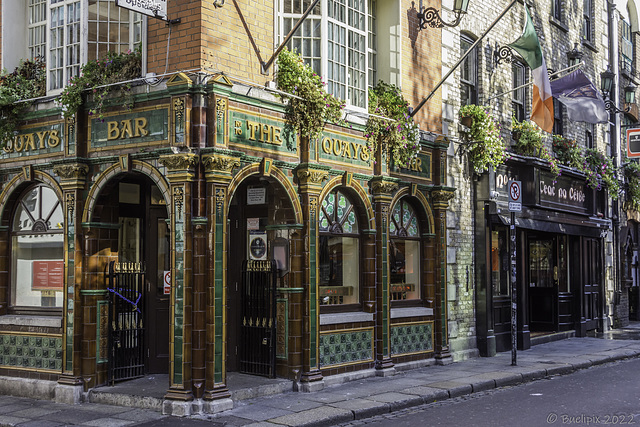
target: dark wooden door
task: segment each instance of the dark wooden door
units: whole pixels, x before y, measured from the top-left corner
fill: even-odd
[[[582,298],[582,311],[585,322],[585,326],[586,330],[592,330],[598,328],[598,321],[602,318],[601,299],[601,286],[603,274],[602,270],[601,247],[600,240],[593,238],[584,238],[583,243],[583,252],[584,256],[583,261],[584,275],[583,273],[584,282]]]
[[[146,311],[146,341],[147,346],[146,353],[146,373],[169,373],[169,336],[170,314],[169,306],[170,294],[164,285],[165,279],[165,272],[170,270],[170,253],[169,232],[166,220],[166,207],[154,207],[149,210],[146,223],[145,255],[147,268]]]
[[[531,332],[549,332],[557,330],[558,306],[557,298],[558,294],[557,285],[558,276],[556,246],[556,240],[552,237],[542,237],[530,236],[528,240],[528,267],[530,328]]]

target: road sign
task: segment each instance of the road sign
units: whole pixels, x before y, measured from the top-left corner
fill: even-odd
[[[508,207],[510,212],[520,212],[522,209],[522,204],[521,200],[522,196],[521,181],[509,181],[508,188],[508,194],[509,200]]]
[[[170,295],[171,291],[171,271],[164,271],[163,278],[163,291],[164,295]]]
[[[627,129],[627,157],[640,157],[640,129],[637,128],[633,129]]]

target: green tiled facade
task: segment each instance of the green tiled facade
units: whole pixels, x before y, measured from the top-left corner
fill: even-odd
[[[407,324],[391,327],[391,354],[396,355],[408,354],[433,351],[434,347],[433,342],[433,322],[414,324]]]
[[[373,329],[352,331],[340,333],[321,334],[319,341],[319,367],[325,367],[335,365],[349,364],[373,360]]]
[[[44,370],[61,371],[63,354],[62,347],[62,337],[56,337],[31,336],[19,335],[2,335],[0,338],[0,357],[2,366],[16,367],[39,370]]]

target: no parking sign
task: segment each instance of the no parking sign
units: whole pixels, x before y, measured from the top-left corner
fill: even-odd
[[[171,289],[171,271],[164,271],[163,280],[164,284],[163,282],[164,295],[170,295]]]

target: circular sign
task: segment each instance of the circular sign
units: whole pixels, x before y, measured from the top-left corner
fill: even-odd
[[[509,192],[511,200],[516,201],[520,199],[521,192],[520,185],[519,183],[514,181],[515,182],[511,182],[509,190]]]
[[[251,254],[254,259],[261,259],[265,256],[267,249],[267,245],[265,241],[262,236],[258,236],[252,238],[250,242],[250,250]]]

